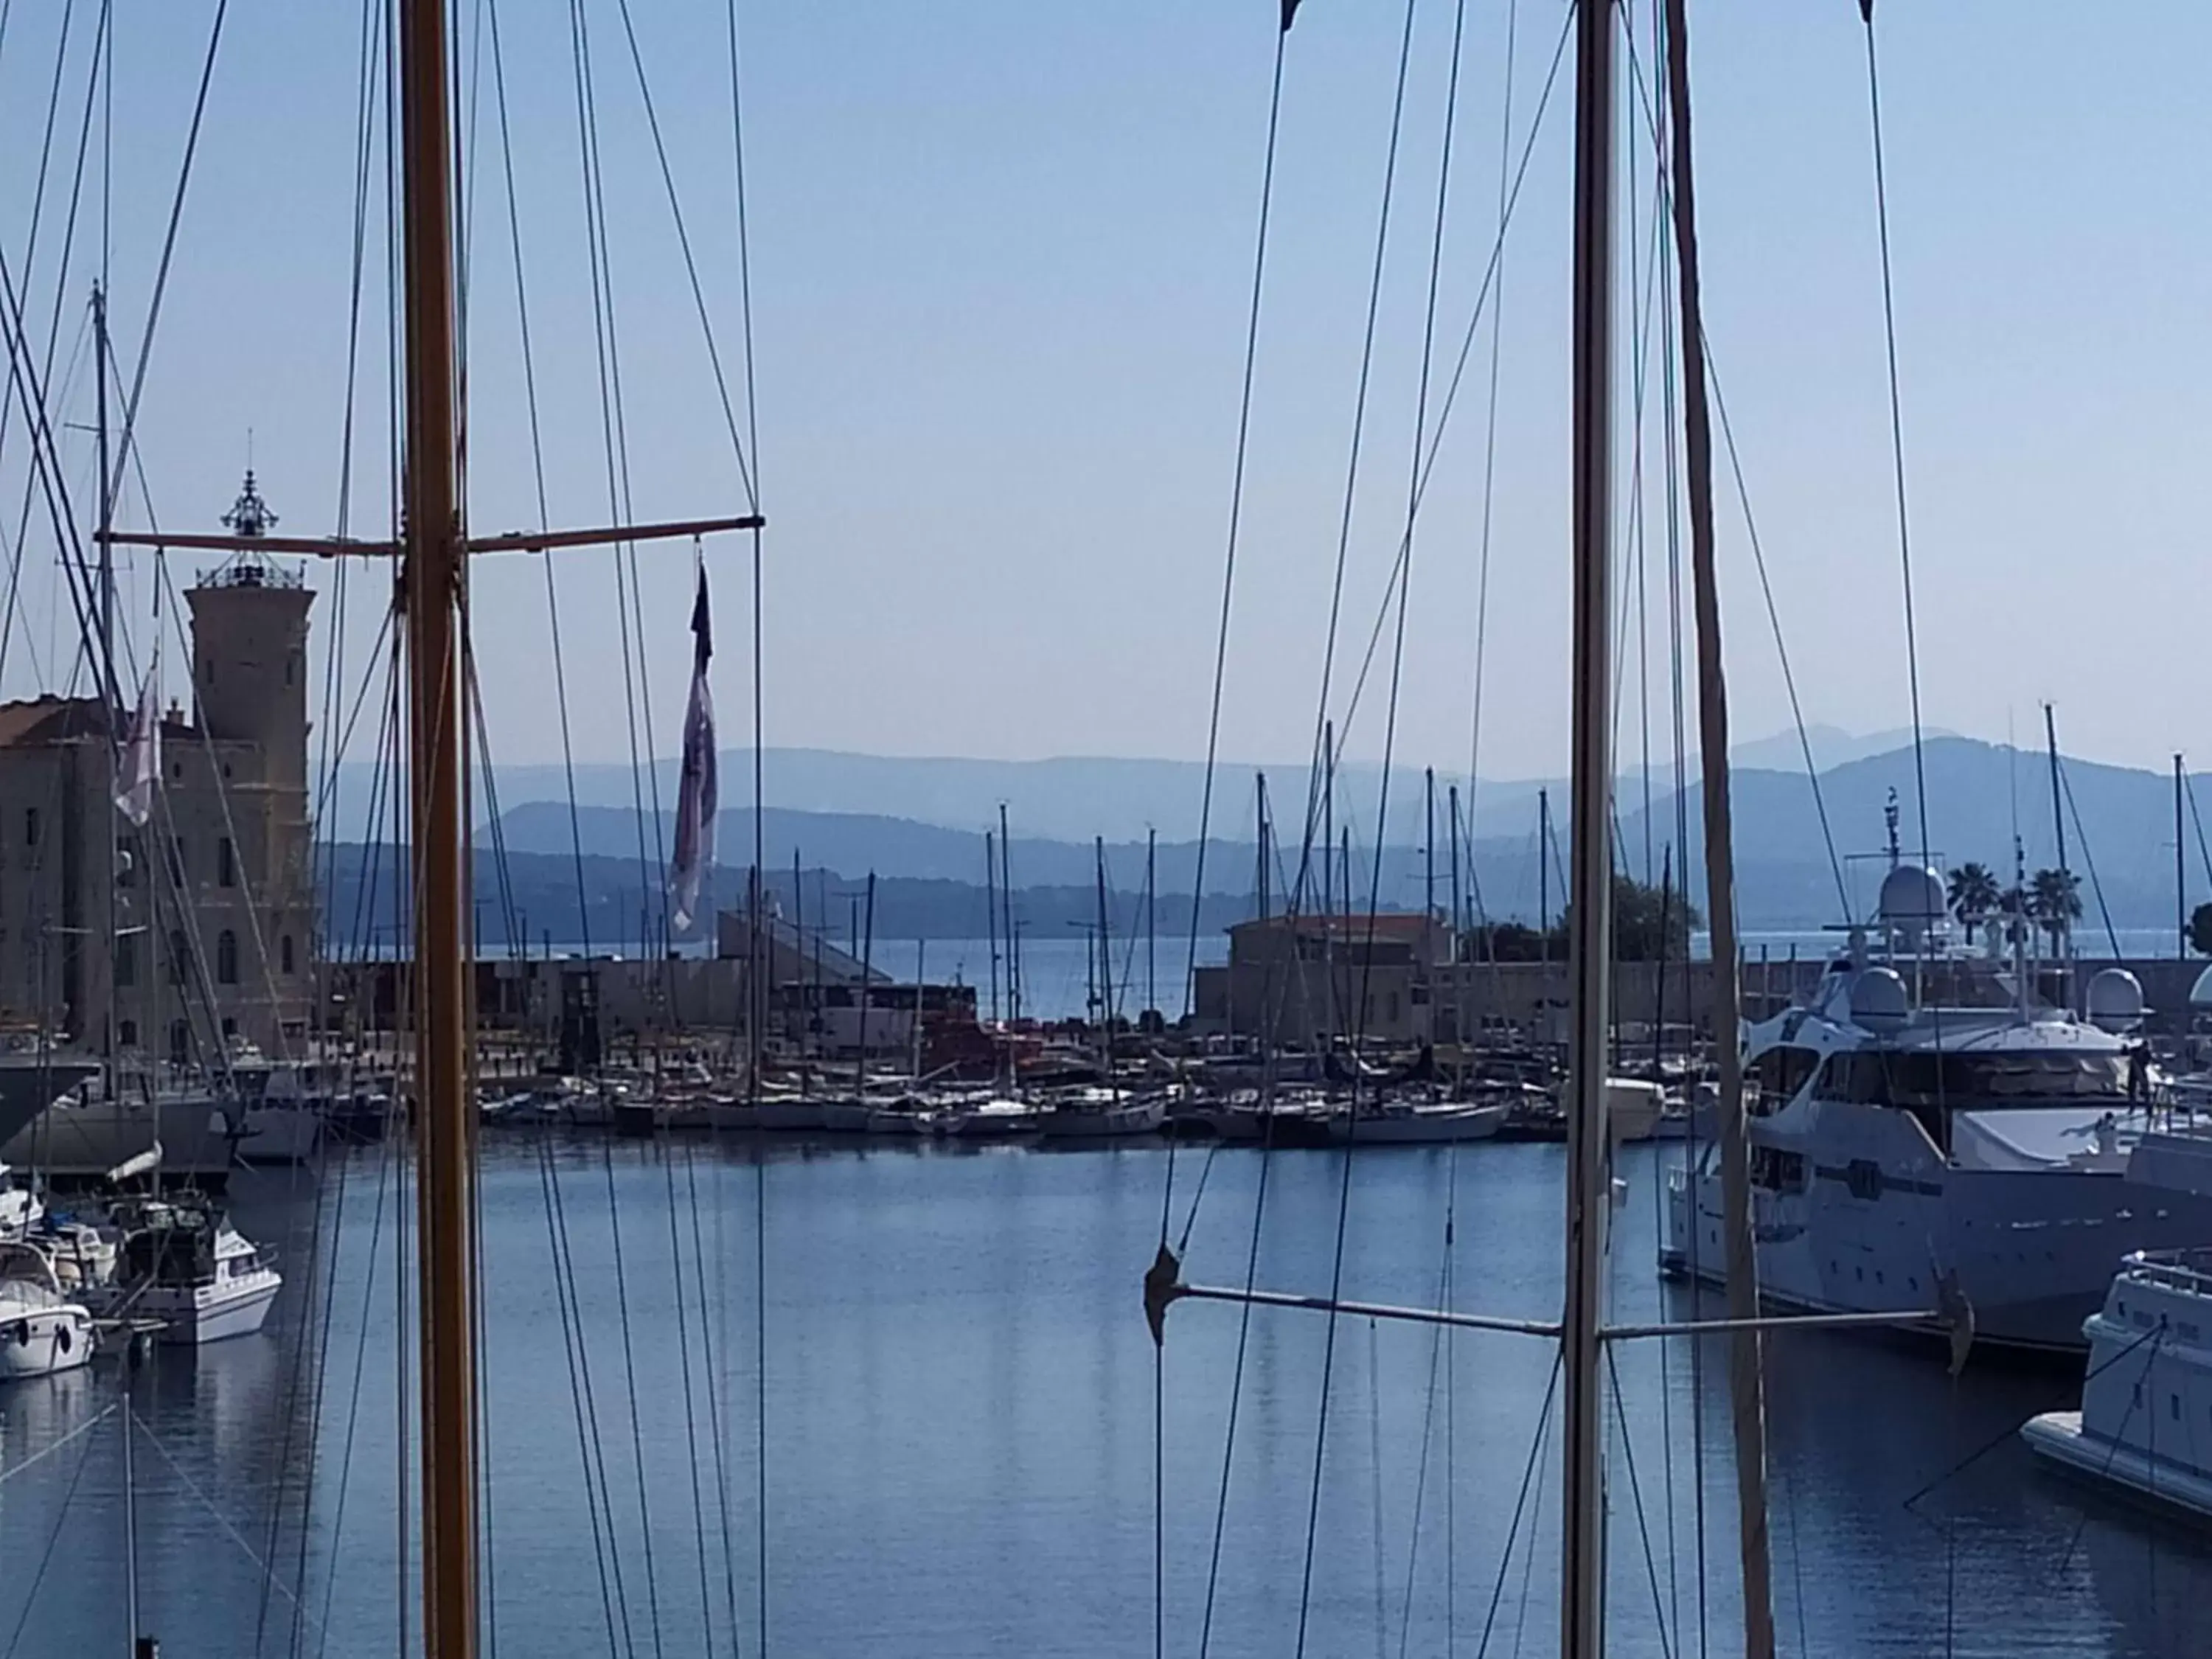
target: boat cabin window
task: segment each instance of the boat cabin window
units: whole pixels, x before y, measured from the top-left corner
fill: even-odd
[[[1804,1047],[1782,1046],[1765,1051],[1751,1065],[1751,1073],[1758,1091],[1753,1110],[1761,1115],[1778,1109],[1801,1091],[1805,1082],[1819,1069],[1820,1056],[1817,1050]]]
[[[1800,1153],[1763,1146],[1754,1146],[1750,1148],[1750,1176],[1753,1186],[1782,1193],[1802,1193],[1806,1188],[1804,1157]]]
[[[1820,1073],[1818,1086],[1821,1098],[1909,1108],[1967,1109],[1999,1101],[2012,1106],[2071,1103],[2127,1095],[2127,1060],[2124,1054],[2048,1050],[1951,1053],[1863,1051],[1831,1055]]]

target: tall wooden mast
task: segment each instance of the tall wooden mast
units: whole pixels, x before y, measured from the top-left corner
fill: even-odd
[[[443,0],[401,0],[399,33],[404,289],[404,509],[402,568],[410,681],[414,923],[415,1119],[417,1153],[423,1634],[430,1659],[473,1659],[477,1645],[476,1381],[472,1310],[474,1147],[466,1080],[466,1008],[460,670],[466,558],[457,475],[457,400],[447,17]]]
[[[1578,0],[1574,202],[1572,394],[1572,790],[1569,867],[1571,1019],[1567,1156],[1565,1295],[1561,1324],[1565,1500],[1562,1528],[1562,1659],[1597,1659],[1603,1651],[1602,1297],[1610,1172],[1605,1104],[1611,948],[1609,539],[1611,525],[1613,6],[1610,0]]]

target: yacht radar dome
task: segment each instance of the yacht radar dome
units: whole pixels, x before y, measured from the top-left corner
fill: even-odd
[[[1856,975],[1850,994],[1850,1012],[1855,1023],[1875,1030],[1893,1030],[1903,1026],[1910,1018],[1909,997],[1904,980],[1895,970],[1886,967],[1872,967]]]
[[[1877,915],[1881,925],[1914,942],[1942,925],[1947,915],[1948,903],[1944,883],[1933,870],[1901,864],[1885,875],[1880,891]]]
[[[2136,975],[2124,969],[2108,968],[2097,972],[2087,984],[2084,1006],[2089,1022],[2110,1034],[2132,1030],[2142,1024],[2146,1013],[2143,990]]]
[[[2208,966],[2197,979],[2189,994],[2188,1001],[2191,1009],[2198,1012],[2212,1011],[2212,966]]]

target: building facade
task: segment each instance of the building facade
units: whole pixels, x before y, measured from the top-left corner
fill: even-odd
[[[299,1052],[308,1033],[317,932],[307,775],[307,650],[312,595],[297,575],[258,557],[241,556],[203,576],[187,592],[191,629],[191,708],[173,700],[161,720],[160,775],[149,821],[139,828],[115,805],[116,770],[132,716],[98,698],[46,697],[0,705],[0,1027],[43,1031],[55,1042],[201,1063],[226,1042],[251,1041],[272,1054]]]

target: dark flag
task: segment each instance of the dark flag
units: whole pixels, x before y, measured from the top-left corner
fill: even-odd
[[[1874,0],[1859,0],[1863,21],[1871,26]]]
[[[703,872],[714,860],[718,798],[716,740],[708,670],[712,652],[708,589],[702,562],[698,569],[696,596],[690,625],[695,639],[694,668],[684,720],[672,877],[674,926],[679,931],[690,928],[696,911]]]
[[[1287,33],[1291,27],[1300,0],[1281,0],[1281,31]],[[1871,4],[1871,0],[1863,0],[1863,3]]]

